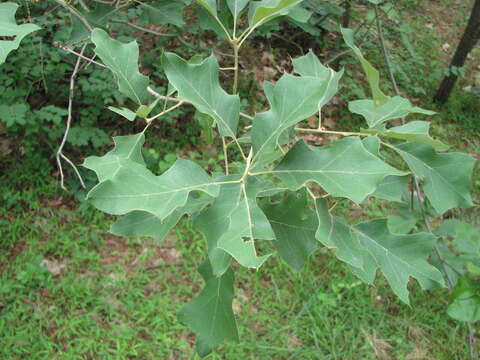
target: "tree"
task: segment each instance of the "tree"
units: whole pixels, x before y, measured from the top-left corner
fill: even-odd
[[[458,72],[451,71],[453,70],[451,69],[463,67],[468,55],[480,38],[480,0],[475,0],[475,3],[472,9],[467,26],[458,46],[450,64],[449,71],[447,75],[444,78],[433,99],[436,102],[443,105],[448,99],[453,89],[458,76]]]

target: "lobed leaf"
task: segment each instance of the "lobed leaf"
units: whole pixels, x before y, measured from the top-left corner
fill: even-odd
[[[40,27],[34,24],[27,24],[17,25],[15,17],[15,14],[19,6],[15,3],[11,2],[6,2],[1,4],[0,5],[0,37],[13,37],[13,40],[0,40],[0,65],[4,63],[7,57],[11,51],[18,49],[22,40],[31,33],[40,29]]]
[[[366,120],[370,128],[376,127],[389,120],[404,117],[412,113],[419,113],[427,115],[433,115],[435,112],[412,106],[411,102],[407,99],[398,96],[389,99],[383,105],[376,106],[374,101],[369,99],[358,100],[349,102],[348,107],[351,112],[362,115]]]
[[[314,213],[310,208],[308,204],[308,197],[306,191],[296,192],[292,192],[279,203],[275,204],[270,203],[262,207],[271,225],[274,232],[276,241],[274,243],[280,256],[285,262],[296,270],[300,270],[307,260],[310,254],[320,247],[315,236],[318,226],[318,221]]]
[[[263,0],[261,1],[253,1],[250,6],[248,18],[250,27],[258,26],[274,19],[274,18],[288,14],[289,11],[303,0]]]
[[[190,64],[178,56],[172,53],[165,53],[163,56],[164,70],[169,81],[178,91],[179,97],[193,104],[197,110],[212,117],[215,121],[222,136],[227,136],[235,139],[236,135],[240,111],[240,100],[238,95],[231,95],[227,94],[220,85],[218,78],[219,66],[216,58],[212,55],[199,64]]]
[[[448,150],[449,146],[445,144],[438,140],[433,139],[429,134],[430,123],[422,121],[413,121],[403,125],[387,129],[378,130],[374,129],[370,129],[366,130],[362,129],[361,131],[386,137],[426,144],[432,146],[435,150],[440,151],[444,151]]]
[[[215,347],[225,341],[231,341],[238,342],[238,332],[234,314],[232,308],[232,303],[234,295],[234,275],[232,270],[228,269],[225,273],[220,276],[216,276],[212,271],[210,264],[208,260],[199,266],[198,271],[202,276],[206,284],[200,294],[188,303],[179,311],[178,316],[180,320],[192,328],[197,334],[196,349],[201,358],[212,352]]]
[[[111,38],[104,30],[96,28],[91,35],[92,42],[96,45],[95,52],[103,62],[113,73],[118,85],[120,92],[121,92],[139,105],[146,104],[152,100],[152,96],[148,93],[147,88],[149,85],[149,81],[148,77],[141,74],[138,69],[138,65],[139,49],[136,41],[125,44]]]
[[[276,238],[266,217],[257,204],[256,200],[258,196],[265,188],[253,178],[247,184],[239,183],[220,185],[220,192],[214,203],[195,219],[195,226],[205,234],[208,244],[210,260],[214,274],[218,275],[223,273],[228,267],[231,255],[242,265],[249,268],[259,268],[270,255],[258,256],[255,247],[255,239],[261,239],[270,240]],[[238,180],[238,174],[218,179],[221,181]]]
[[[425,181],[424,185],[424,189],[426,196],[436,211],[441,214],[454,207],[468,207],[473,205],[469,190],[471,185],[471,179],[474,166],[476,162],[474,158],[467,154],[461,153],[444,153],[440,154],[435,152],[434,148],[426,144],[408,142],[396,146],[395,149],[406,162],[411,170],[416,176]]]
[[[381,106],[387,102],[390,98],[381,91],[379,84],[380,76],[378,70],[372,66],[370,62],[365,59],[360,49],[355,45],[354,36],[354,31],[350,29],[345,28],[341,28],[342,35],[345,42],[353,51],[357,58],[358,58],[365,73],[371,90],[374,103],[375,107]]]
[[[253,126],[251,135],[254,152],[253,162],[256,166],[269,163],[280,155],[277,149],[280,143],[287,143],[291,137],[287,132],[296,124],[314,114],[333,97],[338,88],[338,83],[344,71],[336,72],[329,69],[329,76],[294,76],[286,73],[274,84],[267,82],[264,85],[265,94],[270,105],[270,110],[263,113],[256,114],[253,121]],[[311,53],[302,59],[297,59],[296,72],[314,74],[306,64],[315,62],[314,55]]]
[[[292,190],[296,190],[309,181],[315,181],[323,187],[325,191],[333,196],[346,197],[358,203],[362,202],[367,196],[373,193],[381,181],[388,175],[404,175],[404,173],[392,167],[368,151],[358,137],[348,137],[318,149],[307,145],[303,141],[296,143],[281,162],[272,172],[279,178]]]
[[[231,12],[234,18],[238,18],[239,15],[249,2],[251,0],[227,0],[227,5]]]

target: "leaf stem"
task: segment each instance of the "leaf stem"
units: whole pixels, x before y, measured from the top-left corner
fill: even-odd
[[[239,66],[239,48],[238,44],[236,40],[234,40],[230,43],[232,43],[234,54],[234,78],[232,94],[237,94],[238,90],[238,86]]]
[[[157,118],[169,112],[170,112],[183,105],[184,103],[183,101],[179,101],[178,103],[173,106],[167,109],[152,117],[148,118],[146,118],[147,123],[149,123],[156,119]]]
[[[93,28],[88,21],[79,11],[62,0],[54,0],[54,2],[55,2],[66,9],[72,14],[76,17],[77,17],[80,22],[86,27],[89,32],[93,32]]]
[[[224,156],[225,170],[225,174],[228,175],[229,175],[229,166],[228,155],[226,143],[225,138],[226,137],[222,136],[222,144]]]
[[[304,128],[296,128],[293,130],[300,132],[321,133],[338,135],[345,136],[371,136],[371,134],[358,132],[348,132],[334,131],[326,130],[323,128],[316,129]]]

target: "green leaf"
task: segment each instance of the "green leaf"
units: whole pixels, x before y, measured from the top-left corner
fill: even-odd
[[[350,101],[348,107],[351,112],[362,115],[366,120],[370,128],[375,127],[389,120],[404,117],[412,113],[419,113],[427,115],[432,115],[436,113],[434,112],[422,109],[418,107],[414,107],[409,100],[399,96],[395,96],[384,103],[382,105],[376,106],[374,101],[369,99]]]
[[[318,226],[318,222],[314,213],[308,205],[308,197],[306,191],[302,191],[295,193],[291,193],[278,204],[274,204],[270,203],[262,207],[270,223],[275,234],[276,241],[274,242],[279,254],[285,262],[296,270],[300,270],[307,260],[310,254],[320,247],[315,237]]]
[[[217,13],[217,4],[216,0],[196,0],[197,2],[198,3],[206,9],[210,14],[216,18],[218,18]]]
[[[351,228],[340,218],[332,216],[328,210],[327,201],[323,199],[317,199],[315,202],[315,207],[318,223],[318,228],[315,235],[317,240],[326,246],[330,248],[336,249],[335,254],[339,259],[357,268],[363,268],[364,256],[364,251],[361,247],[359,242],[352,232]]]
[[[417,218],[410,213],[406,213],[406,214],[390,216],[387,219],[388,226],[389,230],[393,233],[400,234],[407,234],[411,232],[415,226],[417,222]]]
[[[140,211],[134,211],[126,215],[118,220],[111,226],[110,231],[114,235],[126,237],[135,237],[146,236],[151,237],[158,241],[163,240],[178,222],[182,216],[186,214],[191,215],[199,211],[207,205],[212,199],[210,196],[206,195],[195,198],[191,193],[188,199],[186,205],[176,210],[162,221],[157,217],[151,213]]]
[[[297,58],[292,60],[294,71],[300,75],[306,77],[313,77],[321,79],[325,81],[332,79],[332,72],[333,70],[323,65],[315,54],[310,50],[307,55]]]
[[[302,57],[298,58],[292,60],[294,71],[304,77],[313,77],[324,83],[324,93],[319,99],[317,105],[319,109],[330,101],[338,90],[338,83],[343,74],[343,68],[340,72],[336,72],[330,68],[324,66],[315,54],[310,50],[308,54]]]
[[[263,0],[261,1],[253,1],[250,6],[249,13],[249,23],[250,27],[256,27],[269,21],[273,20],[274,18],[288,14],[289,11],[303,0]]]
[[[472,206],[472,200],[469,191],[471,184],[471,179],[474,166],[476,161],[470,155],[462,153],[448,153],[442,154],[436,153],[430,145],[408,142],[395,147],[395,149],[406,162],[414,174],[424,181],[424,190],[428,199],[436,211],[441,214],[450,209],[456,207],[467,207]]]
[[[40,29],[37,25],[31,24],[16,25],[15,14],[19,6],[20,5],[10,2],[6,2],[1,4],[0,5],[0,37],[13,37],[13,40],[0,40],[0,65],[4,63],[9,53],[14,50],[18,49],[23,38],[31,33]]]
[[[359,60],[364,71],[367,77],[372,94],[373,99],[376,107],[380,106],[386,103],[390,98],[382,92],[379,86],[379,79],[380,79],[378,70],[373,67],[364,57],[359,48],[355,45],[354,38],[354,31],[350,29],[344,28],[340,28],[345,42],[353,51]]]
[[[447,310],[447,314],[451,317],[457,320],[472,323],[476,322],[480,320],[480,282],[472,280],[465,276],[460,278],[452,294],[452,301]]]
[[[416,278],[419,282],[422,288],[426,288],[432,281],[444,287],[443,277],[440,271],[428,263],[428,257],[436,242],[436,237],[427,233],[420,233],[408,235],[393,234],[389,231],[386,219],[379,219],[355,225],[352,229],[356,235],[362,247],[368,251],[376,263],[371,263],[368,257],[364,258],[364,267],[367,277],[374,278],[376,269],[380,268],[396,295],[405,303],[409,304],[407,285],[410,277]]]
[[[95,207],[105,212],[116,215],[122,215],[134,211],[143,211],[151,213],[156,216],[162,221],[180,207],[185,206],[189,194],[193,191],[202,191],[214,197],[218,195],[219,188],[205,172],[205,171],[193,162],[185,159],[178,159],[170,169],[160,176],[155,176],[145,166],[132,161],[121,163],[114,175],[98,184],[89,192],[87,197]]]
[[[145,139],[143,132],[135,135],[123,136],[114,137],[115,148],[102,157],[91,156],[86,159],[82,165],[87,168],[96,172],[99,182],[101,182],[115,177],[118,171],[123,167],[128,165],[128,163],[133,162],[145,166],[142,153],[142,149]]]
[[[147,18],[146,19],[150,24],[159,25],[167,25],[171,24],[178,27],[182,27],[186,24],[183,18],[183,12],[185,4],[180,1],[162,0],[147,3],[141,3],[141,7],[143,8],[144,14],[143,18]]]
[[[194,117],[194,119],[198,121],[202,130],[204,134],[206,143],[212,145],[214,142],[214,134],[213,130],[214,120],[210,115],[202,113],[198,111],[196,111]]]
[[[208,355],[218,345],[225,341],[231,341],[238,342],[238,332],[234,314],[232,308],[232,303],[234,295],[234,276],[233,272],[230,268],[222,276],[218,277],[213,274],[211,267],[207,259],[198,269],[206,283],[204,288],[199,295],[184,306],[179,312],[178,316],[180,321],[191,327],[197,334],[196,350],[201,357]]]
[[[361,131],[373,134],[397,139],[426,144],[432,146],[435,150],[440,151],[444,151],[448,150],[449,146],[445,144],[438,140],[433,139],[429,134],[430,123],[422,121],[413,121],[404,125],[396,127],[391,128],[387,130],[382,130],[370,129],[366,130],[362,129]]]
[[[410,176],[387,176],[379,183],[375,191],[372,196],[387,200],[392,201],[403,203],[404,201],[402,196],[408,188],[408,183],[410,179]]]
[[[346,197],[358,203],[362,202],[366,197],[374,192],[378,184],[388,175],[400,175],[404,174],[381,160],[366,150],[359,137],[349,137],[320,148],[316,148],[306,145],[303,141],[297,142],[273,172],[278,177],[292,190],[296,190],[309,181],[314,181],[321,185],[325,191],[333,196]]]
[[[139,49],[136,41],[125,44],[113,39],[103,30],[98,28],[93,30],[91,36],[92,42],[96,45],[95,52],[103,62],[113,73],[118,85],[120,92],[121,92],[139,105],[146,104],[153,98],[148,92],[147,88],[149,84],[149,78],[139,73],[138,64]]]
[[[77,10],[87,21],[92,27],[99,28],[106,30],[109,18],[116,12],[115,7],[111,4],[106,4],[94,2],[89,3],[89,12],[80,7]],[[89,28],[87,28],[83,22],[79,20],[77,16],[70,14],[71,24],[71,31],[69,39],[67,43],[73,46],[90,39],[91,32]]]
[[[280,155],[277,149],[280,143],[288,142],[291,136],[286,136],[291,128],[299,122],[318,112],[319,108],[329,101],[338,89],[338,83],[343,73],[331,71],[328,77],[301,76],[301,77],[285,74],[274,84],[266,82],[264,86],[266,96],[270,105],[270,111],[256,114],[253,121],[253,127],[251,135],[254,151],[253,164],[262,165],[270,162]],[[301,65],[297,62],[298,71],[306,71],[307,67]],[[314,54],[309,55],[310,60]]]
[[[164,69],[168,79],[178,91],[179,97],[193,104],[198,111],[210,115],[215,121],[222,136],[227,136],[235,139],[238,124],[240,109],[240,100],[238,95],[229,95],[221,87],[218,78],[219,67],[216,59],[213,55],[208,58],[199,64],[190,64],[178,56],[172,53],[165,53],[163,57]]]
[[[122,116],[128,120],[131,121],[135,120],[136,116],[137,116],[136,113],[127,108],[123,107],[119,108],[111,106],[109,106],[108,109]]]
[[[255,239],[272,240],[275,236],[267,219],[255,200],[259,195],[266,190],[265,184],[255,179],[251,179],[246,185],[241,183],[225,184],[220,185],[220,193],[212,205],[199,215],[195,220],[194,225],[205,235],[208,244],[209,258],[214,272],[217,276],[221,274],[227,269],[230,262],[231,255],[242,265],[249,268],[259,268],[270,255],[258,256],[255,247]],[[234,181],[239,179],[238,174],[216,179],[216,181]]]
[[[238,18],[239,15],[249,2],[251,0],[227,0],[227,4],[234,18]]]

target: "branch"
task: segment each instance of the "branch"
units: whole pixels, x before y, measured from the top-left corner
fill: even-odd
[[[179,35],[168,33],[161,33],[157,31],[144,27],[141,26],[134,23],[129,22],[120,20],[110,20],[110,22],[115,23],[127,25],[138,30],[148,33],[158,36],[172,37],[176,37]]]
[[[84,44],[81,50],[80,54],[82,57],[78,57],[75,65],[74,69],[70,78],[69,99],[68,104],[68,114],[66,127],[65,132],[60,145],[57,151],[56,155],[56,159],[60,174],[61,179],[60,183],[62,190],[67,190],[64,184],[64,175],[60,157],[63,158],[67,163],[71,165],[80,181],[82,187],[86,188],[83,180],[77,168],[70,159],[67,158],[62,152],[66,142],[69,132],[71,124],[72,116],[72,111],[74,92],[75,81],[80,65],[83,54],[86,48],[87,44]]]
[[[77,10],[73,7],[69,5],[65,2],[62,0],[54,0],[55,2],[66,9],[73,15],[78,18],[79,21],[87,28],[89,32],[93,31],[93,28],[85,17]]]
[[[55,42],[53,45],[61,49],[77,56],[78,57],[103,68],[108,69],[108,67],[103,64],[98,62],[79,53],[68,47],[61,44]]]

